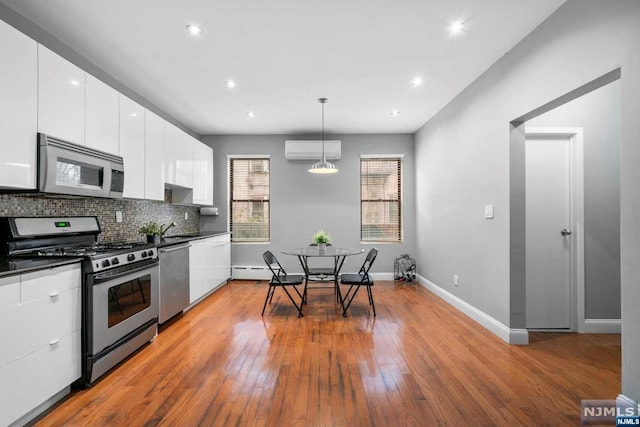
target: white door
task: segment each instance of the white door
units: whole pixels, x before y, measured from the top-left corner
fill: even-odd
[[[572,234],[571,203],[571,139],[562,137],[552,138],[527,138],[525,146],[526,170],[526,327],[533,329],[571,329],[571,300],[572,296],[571,257]]]

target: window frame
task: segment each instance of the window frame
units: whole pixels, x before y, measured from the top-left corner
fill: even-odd
[[[359,173],[360,211],[360,216],[359,220],[360,224],[360,244],[404,244],[404,160],[405,154],[363,154],[360,156],[359,169]],[[369,160],[386,160],[397,161],[399,166],[399,177],[398,194],[399,200],[397,201],[399,213],[399,236],[398,240],[363,240],[363,202],[377,201],[375,200],[364,200],[362,192],[362,162]]]
[[[227,230],[231,235],[231,243],[235,245],[238,244],[243,244],[254,245],[258,244],[262,245],[271,243],[271,155],[267,154],[229,154],[227,157],[227,206],[228,210],[227,223]],[[233,238],[232,222],[233,208],[232,208],[234,200],[232,198],[232,160],[269,160],[268,183],[269,183],[268,216],[268,239],[264,240],[250,240],[234,241]],[[246,200],[246,202],[252,202],[252,200]]]

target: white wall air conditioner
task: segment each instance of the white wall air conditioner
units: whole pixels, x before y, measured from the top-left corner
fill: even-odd
[[[285,158],[289,160],[320,160],[322,156],[322,140],[285,140]],[[333,160],[337,160],[341,158],[341,140],[324,140],[324,148],[326,159],[330,161]]]

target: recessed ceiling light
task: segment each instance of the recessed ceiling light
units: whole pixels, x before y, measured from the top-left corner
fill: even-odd
[[[393,116],[398,116],[400,114],[399,110],[394,110],[390,112],[390,115]]]
[[[225,84],[228,88],[232,89],[236,87],[236,82],[232,80],[227,80],[225,83]]]
[[[196,25],[191,24],[186,26],[187,31],[190,35],[195,36],[199,36],[203,34],[203,29],[200,27]]]
[[[420,77],[414,77],[411,81],[412,86],[417,87],[422,86],[423,82],[423,79]]]
[[[248,111],[247,114],[248,117],[253,118],[255,117],[255,112],[251,111]]]
[[[456,20],[451,23],[449,27],[449,32],[454,35],[459,34],[463,31],[465,27],[465,23],[464,22],[460,20]]]

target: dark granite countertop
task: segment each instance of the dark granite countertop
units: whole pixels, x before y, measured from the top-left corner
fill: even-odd
[[[157,245],[159,247],[164,247],[183,243],[195,240],[203,239],[218,236],[229,234],[229,232],[202,232],[198,233],[189,234],[181,235],[175,235],[167,236],[163,237],[161,244]]]
[[[78,263],[82,261],[82,258],[0,258],[0,278],[26,273],[69,264]]]

